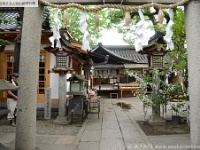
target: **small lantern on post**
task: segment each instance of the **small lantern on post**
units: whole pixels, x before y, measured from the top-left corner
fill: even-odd
[[[139,52],[139,53],[144,54],[146,54],[148,58],[148,65],[149,67],[148,73],[150,73],[152,77],[152,82],[151,91],[153,95],[153,98],[159,98],[159,96],[163,93],[160,93],[160,82],[161,80],[159,75],[158,74],[159,71],[163,69],[165,69],[164,63],[164,55],[168,52],[162,48],[158,46],[159,45],[154,43],[165,44],[164,40],[163,42],[163,34],[159,32],[156,32],[156,33],[152,38],[149,43],[149,45],[142,49],[144,50]],[[149,123],[152,124],[157,124],[161,125],[164,124],[163,118],[160,117],[160,103],[155,103],[152,101],[153,102],[152,109],[152,113],[149,119]],[[150,70],[152,69],[156,69],[156,72],[153,74],[152,75],[149,71]]]
[[[72,70],[71,65],[71,58],[68,53],[64,51],[59,51],[61,52],[58,52],[54,54],[56,57],[56,64],[52,70],[56,73],[62,72],[66,72],[67,74],[67,71],[71,71]]]
[[[62,73],[66,74],[68,72],[74,70],[70,67],[72,66],[71,60],[72,62],[71,57],[71,51],[72,50],[68,49],[61,47],[63,48],[57,48],[47,47],[43,49],[47,50],[49,52],[53,53],[55,55],[56,63],[54,67],[53,69],[52,67],[52,71],[55,73]]]
[[[165,53],[166,55],[167,51],[160,47],[159,48],[157,44],[154,44],[154,42],[160,43],[162,44],[166,43],[163,40],[163,34],[159,32],[155,34],[156,38],[151,40],[150,44],[148,46],[144,47],[142,51],[138,52],[141,54],[146,54],[148,58],[148,66],[151,70],[151,68],[155,68],[160,69],[164,67],[164,58],[163,60]]]
[[[65,108],[66,102],[66,90],[67,92],[66,85],[66,75],[69,71],[71,73],[73,69],[71,67],[72,65],[71,60],[72,62],[71,57],[73,53],[72,51],[74,50],[73,48],[69,48],[65,43],[63,39],[60,38],[61,47],[51,47],[51,46],[43,48],[45,49],[45,50],[54,54],[55,56],[55,65],[52,69],[52,70],[54,73],[58,73],[59,77],[58,83],[59,87],[59,112],[57,117],[55,121],[54,119],[54,123],[63,124],[68,124],[66,113],[66,106]]]
[[[163,58],[166,53],[167,52],[162,51],[164,50],[160,48],[156,48],[155,50],[150,52],[151,53],[147,53],[148,57],[148,64],[150,68],[156,68],[160,69],[158,68],[162,68],[164,67],[164,63]]]

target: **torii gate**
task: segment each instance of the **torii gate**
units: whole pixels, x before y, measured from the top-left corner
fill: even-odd
[[[18,116],[16,134],[16,139],[15,150],[25,150],[29,149],[31,150],[35,149],[36,144],[36,105],[38,73],[39,55],[40,50],[41,30],[42,12],[43,5],[39,3],[39,6],[36,8],[25,8],[23,20],[21,45],[20,62],[19,70],[20,76],[20,85],[18,106]],[[200,146],[200,128],[198,127],[200,123],[200,119],[199,115],[200,109],[200,94],[199,90],[200,80],[200,70],[199,72],[200,60],[199,58],[200,54],[200,41],[199,43],[200,35],[200,0],[190,0],[185,6],[186,39],[187,39],[188,64],[189,78],[190,111],[191,139],[191,146]],[[133,4],[137,5],[141,4],[152,3],[152,0],[123,0],[123,4]],[[73,0],[74,3],[85,4],[103,4],[103,0]],[[179,2],[181,0],[153,0],[154,3],[171,4]],[[71,0],[46,0],[51,3],[62,4],[71,2]],[[106,3],[120,4],[122,0],[106,0]]]

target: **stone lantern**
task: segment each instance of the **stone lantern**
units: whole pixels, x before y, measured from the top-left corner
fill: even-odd
[[[150,39],[147,46],[144,47],[142,51],[141,51],[138,53],[143,54],[147,55],[148,59],[148,65],[149,69],[162,69],[164,66],[164,59],[163,59],[167,51],[163,49],[164,48],[158,46],[158,44],[165,44],[165,42],[163,38],[164,34],[161,32],[157,31]]]
[[[71,51],[68,50],[64,48],[56,48],[58,47],[54,48],[49,47],[45,48],[44,49],[54,54],[55,56],[55,64],[53,68],[52,69],[53,72],[56,73],[65,73],[65,74],[69,71],[70,71],[74,70],[70,67],[72,66],[71,60],[72,62],[71,57]]]
[[[143,49],[144,50],[139,52],[139,53],[144,54],[146,54],[148,58],[148,66],[150,69],[153,68],[160,69],[164,67],[164,63],[163,58],[166,53],[167,52],[162,49],[162,48],[155,46],[157,45],[151,45],[153,46],[149,46]]]
[[[71,62],[72,60],[71,58],[74,48],[70,47],[66,44],[67,42],[67,41],[61,38],[60,39],[61,47],[45,47],[44,49],[49,52],[53,53],[55,56],[55,64],[51,71],[54,73],[58,73],[59,75],[59,112],[57,117],[56,120],[54,120],[55,123],[62,124],[68,124],[67,118],[66,115],[66,79],[66,75],[68,72],[71,73],[73,69],[71,68],[72,64]]]
[[[143,54],[147,55],[148,59],[148,64],[149,70],[153,69],[157,69],[157,71],[154,75],[152,82],[154,83],[154,86],[152,86],[152,93],[155,95],[160,95],[161,93],[159,92],[160,86],[160,77],[157,75],[156,74],[161,70],[165,70],[164,57],[167,52],[167,51],[162,48],[158,46],[158,42],[160,44],[165,44],[164,40],[163,39],[163,34],[160,32],[156,32],[156,33],[149,42],[149,44],[145,47],[144,47],[142,51],[138,52],[141,54]],[[162,118],[160,116],[160,104],[154,104],[156,105],[152,105],[152,114],[149,119],[149,123],[152,124],[161,125],[159,124],[164,124],[164,122]]]

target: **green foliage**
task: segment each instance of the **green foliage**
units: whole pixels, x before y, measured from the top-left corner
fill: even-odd
[[[78,9],[74,8],[69,8],[67,9],[69,16],[70,22],[70,26],[69,31],[71,34],[74,40],[81,42],[83,37],[83,33],[79,30],[80,26],[79,25],[80,18],[82,11]],[[91,36],[91,45],[97,44],[97,38],[98,40],[101,36],[101,34],[100,33],[96,31],[95,22],[95,13],[88,13],[88,17],[87,21],[88,27],[87,29],[89,33]],[[100,23],[99,21],[99,25],[100,31],[104,29],[111,29],[112,25],[112,20],[111,22],[108,18],[108,13],[107,9],[105,9],[98,12]],[[50,17],[51,27],[53,27],[54,10],[53,8],[49,8],[49,9],[51,13]],[[60,11],[59,16],[62,26],[61,28],[65,28],[65,23],[63,20],[63,12],[61,12]],[[94,7],[92,6],[85,6],[88,7]],[[116,20],[115,23],[117,22]]]
[[[135,36],[135,30],[134,25],[140,20],[139,16],[137,12],[130,12],[131,16],[131,22],[129,26],[134,27],[129,30],[126,29],[124,20],[125,11],[117,9],[104,9],[98,12],[100,21],[99,25],[100,29],[100,31],[104,29],[108,30],[112,28],[116,28],[119,34],[120,33],[121,33],[125,42],[130,44],[134,44]],[[80,32],[79,27],[79,18],[82,12],[81,10],[74,8],[68,8],[67,10],[69,14],[70,22],[70,26],[69,30],[75,41],[82,41],[83,34]],[[88,13],[88,17],[87,21],[88,25],[88,29],[87,29],[91,36],[91,45],[97,44],[97,39],[99,39],[102,35],[98,32],[96,31],[95,26],[94,19],[95,13]],[[54,9],[53,8],[49,8],[51,14],[50,18],[51,22],[51,26],[53,26]],[[59,12],[59,17],[63,28],[64,26],[65,28],[65,24],[63,21],[63,14]],[[145,9],[144,11],[146,14],[149,10],[150,9]],[[88,5],[84,7],[95,7],[93,6]],[[144,18],[148,19],[147,17]]]
[[[0,14],[0,24],[9,24],[11,22],[16,21],[11,18],[7,19],[9,18],[4,18],[6,17],[2,14]],[[2,39],[0,39],[0,47],[2,45],[6,45],[11,44],[9,41]]]
[[[186,110],[182,108],[185,106],[185,102],[183,102],[184,100],[182,99],[183,95],[186,95],[186,92],[182,87],[180,83],[175,83],[173,84],[169,84],[168,87],[167,91],[169,99],[168,99],[171,103],[171,108],[170,110],[174,112],[175,112],[175,113],[177,117],[180,113],[181,112],[187,111]],[[176,102],[172,102],[174,101],[174,98]]]
[[[7,45],[12,44],[8,41],[3,39],[0,39],[0,45]]]
[[[152,104],[164,105],[168,103],[167,102],[164,96],[165,95],[152,93],[151,95],[150,93],[150,99],[151,97]]]
[[[122,19],[124,16],[124,12],[125,11],[116,9],[112,9],[109,11],[108,12],[107,18],[108,17],[107,19],[109,19],[111,23],[112,23],[116,25],[121,23]]]
[[[172,70],[176,70],[183,73],[183,70],[187,68],[187,55],[185,47],[186,40],[185,29],[184,15],[184,11],[182,9],[178,8],[176,11],[174,18],[173,33],[174,31],[173,38],[174,46],[175,46],[173,51],[170,51],[169,53],[170,59],[171,57],[173,61],[172,64]]]
[[[179,101],[175,104],[176,103],[171,104],[171,109],[174,113],[175,111],[176,116],[179,116],[180,112],[183,112],[187,110],[183,109],[183,108],[185,105],[185,103],[181,101]]]
[[[9,22],[2,13],[1,15],[0,13],[0,24],[8,24]]]
[[[173,83],[169,84],[168,83],[167,92],[167,93],[170,97],[184,95],[186,93],[185,89],[184,91],[180,83],[176,83],[172,84]]]

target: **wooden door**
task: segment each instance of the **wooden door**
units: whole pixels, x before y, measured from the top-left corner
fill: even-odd
[[[49,59],[50,55],[47,51],[41,50],[40,53],[39,71],[38,83],[37,94],[37,102],[42,103],[44,102],[44,98],[45,90],[46,87],[49,87],[49,76],[48,71],[50,67],[50,61],[49,63],[50,57]],[[0,72],[1,70],[1,78],[8,80],[10,80],[10,78],[14,71],[14,52],[13,50],[4,51],[6,52],[1,55],[1,67]],[[0,101],[2,102],[6,102],[7,96],[7,92],[1,92],[0,95]]]
[[[38,97],[37,100],[38,103],[42,103],[44,102],[45,90],[46,87],[49,87],[49,76],[48,71],[50,66],[49,59],[49,53],[45,51],[41,51],[40,53],[39,68],[38,86],[37,91],[38,95],[36,96]]]
[[[4,79],[9,81],[13,72],[14,68],[14,51],[10,51],[12,50],[5,52],[1,54],[1,70],[0,68],[1,74],[1,79]],[[7,91],[1,91],[0,94],[0,102],[2,102],[4,103],[1,103],[1,107],[6,107],[6,103],[5,103],[7,99]]]

